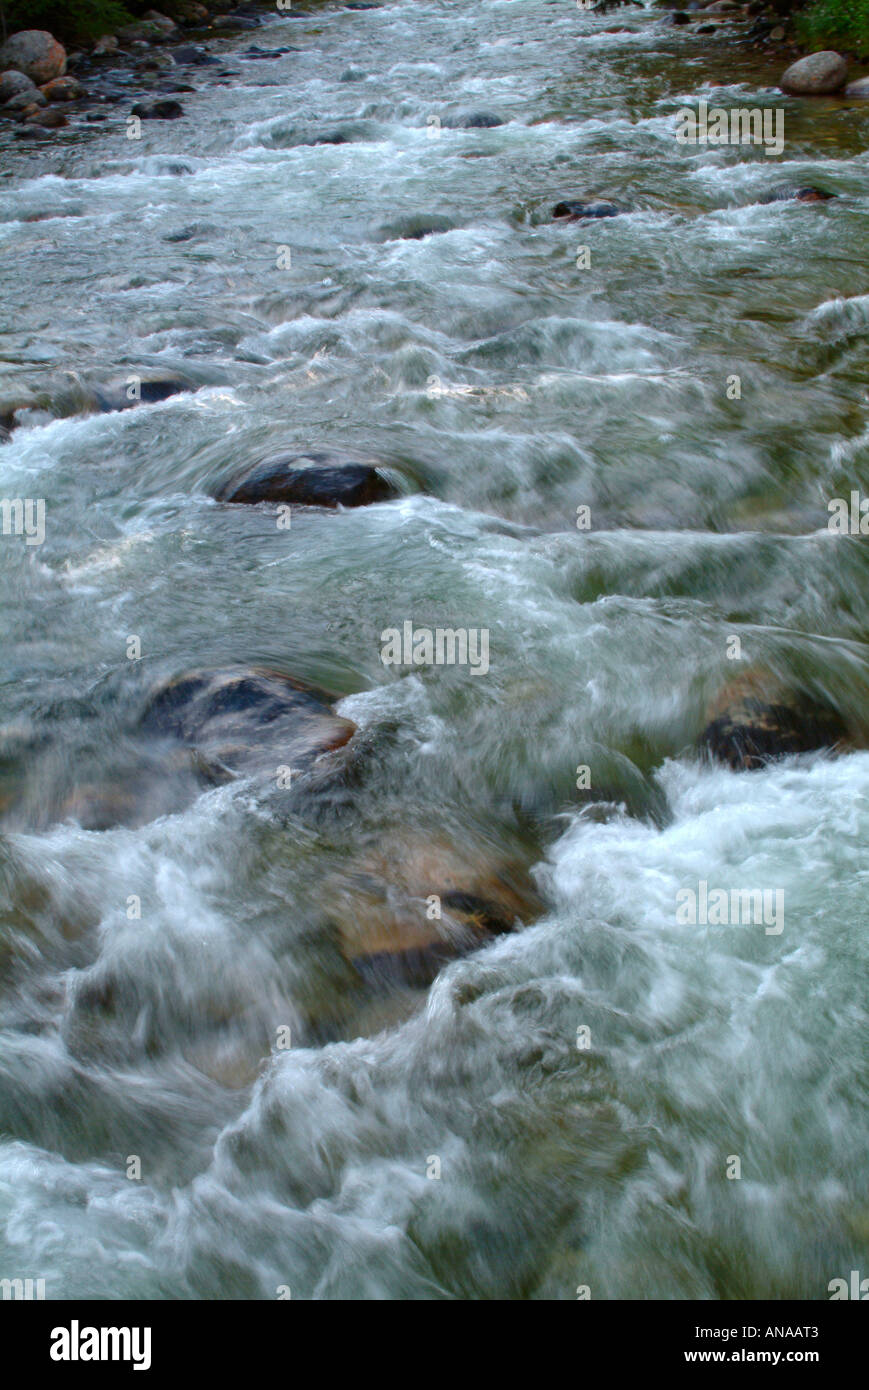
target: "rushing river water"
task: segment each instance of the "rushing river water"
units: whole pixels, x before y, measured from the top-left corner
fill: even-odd
[[[786,151],[678,145],[676,112],[689,101],[776,106],[769,66],[738,45],[686,37],[651,10],[588,15],[566,0],[399,0],[368,11],[328,8],[268,24],[255,41],[298,50],[262,62],[240,58],[252,35],[221,42],[233,79],[204,68],[178,122],[149,122],[129,141],[126,110],[35,147],[4,137],[0,214],[4,399],[32,402],[0,456],[0,496],[46,499],[45,544],[0,538],[0,789],[27,786],[0,844],[0,1276],[45,1278],[48,1298],[276,1298],[577,1298],[826,1298],[829,1280],[869,1266],[865,1029],[869,752],[805,756],[739,775],[694,753],[709,702],[733,674],[727,639],[739,635],[745,660],[810,681],[856,725],[868,720],[866,540],[830,534],[826,502],[869,484],[868,111],[852,103],[786,101]],[[266,663],[332,691],[361,731],[341,779],[286,803],[253,778],[221,783],[155,818],[97,829],[49,807],[107,775],[135,799],[125,740],[150,686],[173,672],[239,663]],[[325,926],[363,851],[396,865],[438,846],[529,867],[542,903],[533,921],[445,967],[431,986],[358,991]],[[398,500],[342,512],[297,508],[283,530],[269,508],[221,506],[212,493],[242,463],[280,449],[318,447],[385,459],[402,489]],[[491,669],[384,667],[380,633],[406,623],[489,629]],[[783,892],[784,930],[683,925],[675,895],[702,882]],[[197,390],[116,414],[75,413],[76,391],[161,372],[185,374]],[[593,224],[552,221],[556,200],[591,194],[617,199],[630,214]],[[820,184],[839,198],[822,206],[758,201],[784,184]],[[484,109],[503,119],[497,128],[456,128],[454,117]],[[452,229],[419,239],[402,235],[435,216]],[[576,790],[582,764],[601,800]]]

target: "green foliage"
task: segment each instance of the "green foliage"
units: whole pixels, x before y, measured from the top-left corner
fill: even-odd
[[[796,29],[799,40],[808,47],[816,50],[830,46],[862,54],[869,53],[869,0],[814,0],[796,20]]]
[[[54,0],[0,0],[0,38],[5,28],[6,36],[23,29],[46,29],[63,42],[95,38],[106,33],[111,33],[132,20],[130,12],[117,0],[62,0],[62,4]]]

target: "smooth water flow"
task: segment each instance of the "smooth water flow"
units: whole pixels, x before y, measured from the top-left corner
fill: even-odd
[[[398,0],[368,11],[321,9],[258,29],[256,43],[298,51],[250,62],[248,33],[220,45],[235,78],[204,77],[178,122],[150,122],[130,141],[125,109],[65,140],[25,147],[4,135],[0,197],[3,396],[24,410],[0,457],[0,498],[44,500],[45,542],[0,536],[0,809],[10,806],[0,842],[0,1276],[44,1278],[49,1298],[577,1298],[827,1298],[829,1280],[869,1266],[866,1099],[868,752],[802,756],[747,774],[711,766],[693,752],[710,701],[735,673],[727,639],[739,636],[744,660],[807,681],[857,725],[869,721],[866,540],[830,533],[828,501],[869,486],[869,296],[865,280],[868,110],[786,100],[785,152],[679,144],[677,114],[689,102],[781,106],[768,65],[734,46],[701,47],[649,10],[592,16],[565,0]],[[107,783],[124,807],[144,796],[129,734],[155,681],[190,669],[270,665],[331,691],[360,730],[339,776],[287,800],[253,777],[222,782],[126,823],[87,828],[76,799]],[[334,942],[337,915],[356,917],[356,864],[379,855],[384,874],[442,846],[471,860],[530,866],[541,906],[533,923],[447,965],[431,986],[362,991]],[[401,490],[398,499],[346,512],[296,508],[283,529],[271,508],[217,504],[215,488],[251,459],[319,447],[382,459]],[[410,624],[488,633],[488,667],[383,664],[381,633]],[[783,893],[783,925],[679,920],[676,895],[699,887]],[[183,374],[197,390],[115,413],[80,413],[88,390],[160,374]],[[552,221],[558,199],[592,195],[628,205],[627,215],[591,222]],[[825,205],[759,201],[783,185],[817,184],[840,196]],[[490,128],[454,124],[481,110],[504,121]],[[577,788],[579,766],[591,768],[593,800]]]

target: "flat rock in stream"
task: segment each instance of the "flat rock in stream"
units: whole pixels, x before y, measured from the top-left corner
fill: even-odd
[[[835,748],[849,743],[849,731],[843,718],[834,708],[804,691],[783,689],[778,683],[759,676],[749,676],[730,683],[710,710],[710,721],[701,735],[700,747],[709,757],[736,770],[757,770],[773,758]]]
[[[231,503],[250,504],[265,502],[314,506],[330,508],[362,506],[389,499],[397,495],[397,490],[373,463],[355,460],[342,460],[322,451],[303,455],[281,455],[253,465],[228,481],[216,494],[217,500]]]

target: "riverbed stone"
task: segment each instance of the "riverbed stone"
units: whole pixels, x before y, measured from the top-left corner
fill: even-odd
[[[48,104],[48,99],[38,88],[32,87],[19,92],[8,100],[3,107],[4,111],[12,113],[26,111],[31,107],[41,107]]]
[[[143,120],[172,120],[181,118],[184,114],[184,109],[180,102],[170,99],[162,99],[154,102],[148,103],[141,102],[134,104],[131,109],[131,113]]]
[[[848,63],[842,56],[834,51],[829,50],[809,55],[791,65],[782,76],[779,84],[782,91],[792,95],[818,95],[835,94],[846,86],[848,74]]]
[[[487,111],[469,111],[446,119],[443,124],[448,128],[465,129],[483,129],[496,128],[504,124],[503,119],[495,113]]]
[[[117,38],[124,47],[135,45],[142,42],[149,43],[164,41],[167,36],[166,31],[153,22],[142,20],[119,28],[117,32]]]
[[[233,775],[240,772],[269,771],[277,778],[280,769],[304,771],[321,755],[344,746],[357,730],[355,724],[334,714],[331,695],[275,669],[256,667],[198,669],[170,679],[157,688],[148,699],[141,718],[142,731],[154,737],[170,738],[196,750],[205,760],[203,767],[210,780],[218,780],[222,769]]]
[[[209,19],[209,12],[207,8],[196,0],[163,0],[163,12],[183,26],[190,27],[207,24]]]
[[[165,14],[152,8],[144,14],[143,20],[156,26],[165,34],[172,34],[177,31],[177,26],[174,20]]]
[[[46,30],[26,30],[13,34],[0,48],[0,69],[12,68],[23,73],[37,85],[45,84],[66,71],[66,49]]]
[[[195,390],[194,385],[184,377],[168,375],[163,376],[137,377],[132,372],[127,380],[93,388],[93,403],[100,412],[108,413],[130,409],[142,404],[152,404],[164,401],[176,395]]]
[[[172,55],[176,63],[197,66],[221,66],[221,60],[210,54],[205,50],[194,45],[182,45],[175,48]]]
[[[84,94],[84,89],[79,81],[73,76],[66,75],[54,79],[48,83],[43,85],[40,90],[50,103],[65,103],[80,99]]]
[[[11,68],[0,74],[0,106],[14,97],[26,92],[33,92],[38,90],[32,80],[24,74]]]
[[[254,504],[264,502],[305,505],[329,508],[363,506],[397,496],[397,490],[372,462],[342,459],[321,450],[302,455],[281,455],[250,466],[223,485],[216,494],[218,500],[231,503]]]
[[[750,676],[730,683],[708,712],[709,721],[701,736],[700,746],[707,756],[736,770],[757,770],[776,757],[835,748],[848,743],[849,733],[845,720],[833,707],[805,691],[789,690],[770,678]]]
[[[837,196],[814,186],[786,186],[762,197],[758,202],[763,205],[787,201],[797,201],[805,203],[828,202]]]
[[[442,234],[455,229],[455,223],[447,216],[435,213],[405,215],[383,225],[380,230],[380,235],[386,240],[422,240],[433,235]]]
[[[49,129],[59,129],[69,125],[68,117],[58,110],[52,109],[41,110],[37,110],[25,115],[25,124],[34,125]]]
[[[596,200],[567,200],[557,203],[552,211],[553,218],[574,221],[586,219],[602,219],[614,217],[625,213],[627,209],[607,200]]]
[[[544,908],[531,881],[528,866],[517,857],[501,855],[483,845],[458,844],[442,836],[418,836],[407,830],[389,834],[389,850],[369,850],[350,860],[345,871],[325,883],[323,896],[328,916],[337,929],[341,951],[365,982],[379,988],[398,985],[427,986],[447,961],[479,948],[539,916]]]
[[[862,99],[869,99],[869,77],[864,77],[851,83],[846,87],[845,92],[846,97]]]

